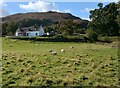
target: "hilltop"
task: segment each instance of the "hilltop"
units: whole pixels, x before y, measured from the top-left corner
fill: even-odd
[[[11,20],[14,21],[19,21],[32,19],[37,20],[47,20],[56,21],[60,21],[64,19],[80,20],[81,20],[81,18],[73,16],[72,14],[68,13],[63,13],[50,11],[48,12],[35,12],[23,13],[19,13],[12,15],[7,16],[2,18],[2,21],[5,22],[10,22]]]

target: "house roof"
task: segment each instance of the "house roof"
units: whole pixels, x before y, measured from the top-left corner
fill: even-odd
[[[17,32],[19,32],[24,31],[22,32],[31,31],[39,31],[39,29],[40,27],[41,29],[41,25],[39,28],[32,27],[20,27],[15,31]]]

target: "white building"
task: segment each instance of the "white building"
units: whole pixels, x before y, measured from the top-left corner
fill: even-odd
[[[45,34],[44,30],[42,26],[38,27],[39,28],[30,27],[18,28],[15,34],[17,36],[27,36],[32,37],[41,36]]]

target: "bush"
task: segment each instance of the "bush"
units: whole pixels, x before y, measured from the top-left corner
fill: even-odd
[[[62,35],[57,35],[53,37],[56,39],[66,39],[66,37]]]
[[[112,42],[112,38],[111,40],[108,36],[102,36],[104,37],[100,37],[99,40],[100,41],[109,43]]]
[[[88,29],[87,32],[87,37],[92,41],[97,41],[98,39],[98,35],[94,30],[90,29]]]
[[[68,38],[65,36],[61,35],[57,35],[52,38],[56,41],[67,41]]]

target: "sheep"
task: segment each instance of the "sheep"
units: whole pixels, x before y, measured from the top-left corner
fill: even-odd
[[[52,52],[54,50],[50,49],[49,52]]]
[[[61,49],[61,52],[65,52],[65,50],[63,49]]]
[[[71,46],[70,46],[71,49],[75,47]]]
[[[38,45],[37,43],[36,46]]]
[[[57,55],[57,52],[53,52],[50,54],[54,55]]]

